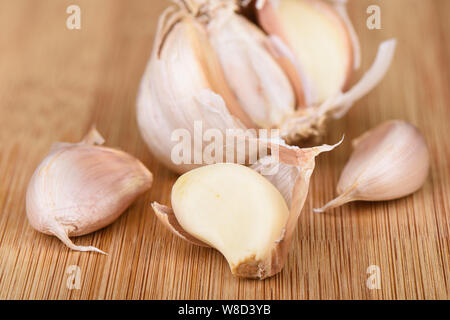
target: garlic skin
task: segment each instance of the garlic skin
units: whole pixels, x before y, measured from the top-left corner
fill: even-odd
[[[430,162],[428,149],[424,138],[416,127],[404,121],[395,120],[386,122],[364,134],[353,142],[354,151],[344,169],[339,180],[337,188],[338,197],[319,209],[315,209],[315,212],[322,212],[342,205],[349,202],[358,200],[367,201],[383,201],[401,198],[413,193],[422,187],[429,173]]]
[[[26,210],[28,219],[32,227],[39,232],[58,237],[66,246],[74,250],[83,251],[93,251],[105,254],[106,253],[92,246],[78,246],[72,243],[68,236],[81,236],[103,228],[116,220],[135,199],[151,187],[153,178],[151,173],[139,160],[124,152],[110,148],[97,146],[103,144],[104,140],[94,127],[81,143],[56,143],[49,154],[40,164],[35,171],[29,183],[26,198]]]
[[[298,220],[308,193],[310,178],[315,168],[315,157],[321,153],[333,150],[339,143],[333,146],[326,145],[302,149],[282,144],[278,145],[280,153],[279,161],[270,156],[264,157],[250,168],[234,164],[217,164],[204,167],[191,171],[178,179],[172,190],[172,208],[153,202],[152,206],[158,219],[174,234],[192,244],[215,248],[223,254],[229,263],[231,271],[237,277],[257,279],[264,279],[279,273],[284,267]],[[278,165],[278,170],[269,175],[267,168],[273,168]]]

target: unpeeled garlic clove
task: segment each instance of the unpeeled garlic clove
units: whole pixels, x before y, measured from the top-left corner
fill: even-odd
[[[321,153],[332,150],[335,146],[323,146],[306,149],[279,145],[280,154],[279,161],[270,156],[264,158],[250,168],[235,164],[216,164],[192,170],[179,178],[173,187],[171,199],[173,209],[156,203],[152,204],[154,211],[163,224],[179,237],[193,244],[212,247],[220,251],[227,260],[234,275],[238,277],[262,279],[272,276],[281,271],[284,266],[294,232],[308,192],[310,178],[315,166],[315,157]],[[274,167],[278,170],[269,173]]]
[[[152,174],[139,160],[124,152],[110,148],[98,146],[105,141],[96,130],[92,129],[81,143],[56,143],[47,157],[43,160],[35,171],[29,183],[26,198],[26,210],[28,219],[32,227],[40,232],[58,237],[65,245],[74,250],[83,251],[94,251],[105,254],[104,252],[92,246],[80,246],[73,244],[69,237],[84,235],[100,229],[108,225],[118,218],[135,199],[150,188],[152,183]]]
[[[296,108],[296,94],[287,76],[283,71],[282,67],[273,57],[278,55],[271,47],[270,43],[265,34],[244,17],[235,13],[236,6],[230,3],[229,5],[217,10],[210,14],[210,19],[207,24],[207,29],[210,41],[220,61],[228,83],[245,111],[258,126],[264,128],[270,128],[278,125],[287,117],[292,115]],[[303,95],[302,88],[299,95]],[[300,105],[304,101],[297,101]],[[284,63],[281,58],[279,63]]]
[[[425,140],[417,128],[406,122],[397,120],[386,122],[366,133],[354,141],[354,151],[349,161],[346,165],[342,173],[337,187],[338,197],[319,209],[315,209],[315,212],[322,212],[342,205],[349,202],[358,200],[369,201],[380,201],[401,198],[417,191],[424,183],[428,175],[430,163],[429,154]]]

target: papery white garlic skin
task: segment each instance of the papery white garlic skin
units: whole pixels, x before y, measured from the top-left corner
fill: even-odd
[[[33,228],[40,232],[56,236],[70,248],[75,250],[104,252],[94,247],[77,246],[72,243],[68,236],[78,236],[87,234],[100,229],[108,225],[118,218],[131,203],[141,194],[149,189],[152,183],[152,174],[139,160],[124,152],[110,148],[95,146],[87,141],[73,144],[67,143],[56,144],[48,156],[43,160],[35,171],[29,183],[26,198],[26,208],[28,220]]]
[[[234,274],[243,275],[249,268],[257,268],[259,264],[269,258],[276,243],[281,239],[289,214],[289,209],[282,195],[268,180],[250,168],[235,164],[216,164],[193,170],[181,176],[173,186],[171,198],[172,206],[177,219],[183,229],[194,237],[218,250],[225,256]]]
[[[339,180],[337,190],[339,197],[331,201],[322,208],[314,211],[321,212],[339,206],[351,201],[361,200],[366,201],[380,201],[397,199],[413,193],[422,187],[429,173],[430,162],[428,149],[424,138],[417,128],[404,121],[395,120],[386,122],[364,134],[354,141],[354,151],[344,169]]]

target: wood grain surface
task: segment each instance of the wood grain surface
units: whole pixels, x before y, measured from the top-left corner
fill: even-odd
[[[324,142],[333,143],[346,133],[346,143],[333,152],[320,156],[285,269],[279,274],[264,281],[245,280],[233,278],[224,259],[217,251],[190,245],[175,237],[158,222],[150,206],[152,200],[170,205],[170,189],[177,176],[155,160],[140,137],[135,118],[135,101],[138,85],[151,50],[158,16],[167,5],[167,1],[77,0],[0,0],[0,298],[9,299],[448,299],[450,288],[450,141],[449,137],[450,117],[450,0],[353,0],[350,4],[350,14],[361,37],[363,56],[363,71],[372,63],[378,45],[384,38],[397,37],[399,44],[393,66],[380,86],[359,102],[344,119],[332,123]],[[79,245],[94,245],[108,252],[108,256],[70,251],[58,239],[35,232],[28,223],[25,212],[26,187],[33,171],[55,141],[77,142],[94,122],[106,139],[107,145],[122,149],[139,158],[154,174],[154,185],[150,192],[141,197],[113,224],[95,233],[73,239]],[[350,141],[372,127],[388,119],[404,119],[418,126],[425,136],[432,155],[430,176],[423,188],[413,195],[396,201],[373,203],[354,203],[325,214],[316,214],[311,211],[333,197],[339,175],[351,151]],[[366,8],[371,4],[381,5],[382,30],[368,30]],[[66,9],[71,3],[81,6],[81,30],[68,30]],[[380,266],[381,290],[371,290],[366,287],[367,269],[370,265]],[[80,266],[81,289],[67,289],[67,268],[72,265]]]

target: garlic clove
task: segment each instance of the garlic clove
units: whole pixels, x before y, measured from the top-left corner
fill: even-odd
[[[262,279],[272,276],[281,271],[284,266],[298,219],[308,192],[310,178],[315,166],[315,157],[321,153],[329,151],[336,147],[327,145],[306,149],[279,144],[279,161],[270,156],[264,158],[250,168],[234,164],[219,164],[203,167],[189,172],[179,178],[172,189],[172,209],[156,203],[152,204],[158,218],[174,233],[183,239],[196,244],[213,247],[220,251],[226,258],[234,275],[240,277]],[[264,177],[261,173],[267,174],[267,168],[274,168],[274,164],[279,166],[277,171]]]
[[[179,178],[172,188],[171,202],[176,217],[181,226],[191,235],[217,249],[225,256],[234,274],[239,274],[254,266],[255,262],[267,259],[274,243],[278,241],[289,215],[289,210],[281,194],[267,179],[245,166],[230,163],[228,164],[217,164],[203,167],[190,171]]]
[[[429,154],[425,140],[417,128],[406,122],[397,120],[386,122],[371,130],[355,140],[354,145],[355,149],[342,173],[337,187],[338,197],[319,209],[315,209],[315,212],[322,212],[342,205],[349,202],[358,200],[369,201],[380,201],[396,199],[409,195],[421,188],[428,175],[430,163]]]
[[[311,84],[313,103],[321,103],[330,97],[345,89],[352,73],[354,64],[353,43],[345,21],[335,11],[331,6],[320,0],[288,0],[276,1],[266,0],[259,4],[257,14],[259,23],[268,34],[277,36],[287,44],[293,51],[301,68]]]
[[[281,67],[274,58],[270,50],[270,45],[265,35],[258,28],[241,16],[234,13],[234,5],[216,11],[208,24],[207,28],[210,41],[216,52],[225,74],[228,83],[245,111],[259,127],[270,128],[282,122],[284,118],[293,114],[296,106],[296,98],[294,90],[288,78]],[[288,62],[280,58],[280,62],[287,64]]]
[[[353,54],[353,59],[354,63],[353,68],[355,70],[359,70],[361,63],[361,49],[360,45],[359,38],[351,21],[348,14],[347,9],[347,0],[330,0],[335,10],[341,17],[346,26],[350,36],[352,42]]]
[[[98,132],[93,128],[81,143],[59,143],[54,145],[50,153],[40,164],[34,173],[28,185],[26,200],[26,208],[28,220],[33,228],[40,232],[58,237],[67,246],[73,250],[104,252],[92,246],[80,246],[73,244],[69,237],[84,235],[100,229],[108,225],[118,218],[129,205],[141,194],[148,190],[152,183],[152,175],[139,160],[124,152],[106,147],[96,146],[104,141]]]

